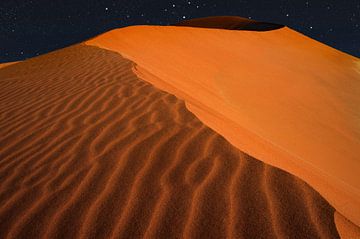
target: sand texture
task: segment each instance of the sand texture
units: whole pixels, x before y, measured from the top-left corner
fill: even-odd
[[[343,215],[360,227],[360,59],[350,56],[311,39],[286,27],[269,31],[243,31],[172,26],[135,26],[126,28],[113,30],[88,41],[87,44],[118,52],[137,64],[134,70],[141,78],[185,101],[187,108],[209,127],[213,129],[242,151],[266,163],[278,167],[299,177],[309,184]]]
[[[205,125],[188,110],[183,101],[139,79],[133,72],[134,63],[113,52],[85,45],[77,45],[0,69],[0,238],[207,238],[339,238],[334,222],[334,209],[319,194],[300,179],[284,171],[261,162],[238,150],[220,135]]]

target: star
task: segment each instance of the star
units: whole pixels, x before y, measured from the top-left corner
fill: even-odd
[[[227,4],[228,1],[198,1],[194,0],[174,1],[159,1],[158,8],[149,8],[145,0],[138,0],[136,6],[132,4],[119,4],[123,1],[108,0],[99,7],[99,1],[93,0],[87,0],[89,5],[85,8],[73,1],[71,6],[65,7],[56,1],[48,7],[49,11],[59,11],[59,14],[50,14],[49,19],[59,28],[55,28],[58,34],[67,33],[77,30],[79,34],[67,34],[68,40],[57,36],[56,41],[80,41],[98,31],[122,26],[150,22],[156,24],[168,25],[177,20],[184,20],[211,15],[224,15],[224,14],[244,16],[252,20],[252,15],[268,20],[282,23],[286,25],[291,25],[298,30],[308,33],[310,37],[321,37],[326,44],[332,44],[345,50],[351,51],[360,56],[360,49],[351,42],[357,41],[360,31],[360,0],[346,0],[344,4],[339,1],[324,1],[320,4],[314,0],[306,0],[295,3],[294,8],[284,0],[275,0],[273,7],[267,11],[262,8],[255,8],[259,5],[255,1],[237,0],[229,0],[233,4]],[[38,18],[45,17],[36,0],[29,0],[22,4],[17,5],[4,11],[0,5],[0,24],[5,23],[9,28],[0,29],[0,36],[7,34],[15,39],[27,39],[27,35],[31,41],[37,42],[36,49],[31,54],[35,56],[37,51],[42,54],[46,45],[51,44],[55,49],[55,43],[49,43],[47,37],[54,34],[54,28],[47,28],[37,20],[32,21],[28,9],[35,13],[37,7],[40,14]],[[14,49],[8,50],[10,56],[27,57],[29,53],[24,46],[18,46],[15,41],[8,44]],[[335,34],[339,29],[346,34],[346,42],[338,40],[343,37]],[[0,61],[4,61],[5,55],[4,45],[0,38],[0,53],[2,50],[4,56]],[[276,19],[277,11],[281,13],[282,19]],[[335,15],[340,21],[330,21]],[[125,20],[113,23],[113,18]],[[80,16],[82,20],[81,22],[76,21]],[[301,19],[311,19],[311,21],[305,21]],[[33,24],[27,22],[28,18]],[[59,47],[65,44],[59,43]],[[20,51],[24,51],[22,56]],[[35,41],[36,37],[40,38]]]

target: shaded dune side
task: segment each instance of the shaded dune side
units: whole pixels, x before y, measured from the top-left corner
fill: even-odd
[[[222,29],[233,30],[237,30],[260,31],[267,31],[279,29],[284,27],[284,25],[277,24],[257,21],[235,16],[216,16],[212,17],[197,18],[183,21],[173,25],[176,26],[185,26],[190,27],[209,28]]]
[[[161,91],[136,77],[132,71],[133,63],[112,52],[88,46],[78,45],[7,67],[0,72],[0,238],[276,238],[338,238],[333,218],[334,210],[320,195],[301,180],[281,170],[265,164],[241,152],[228,143],[224,138],[203,124],[187,110],[184,103],[172,95]]]

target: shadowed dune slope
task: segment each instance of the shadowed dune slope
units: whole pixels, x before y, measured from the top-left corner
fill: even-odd
[[[235,16],[217,16],[213,17],[198,18],[182,21],[174,25],[177,26],[195,27],[204,28],[213,28],[220,29],[237,30],[260,31],[266,31],[279,29],[285,26],[277,24],[270,23],[257,21]]]
[[[138,79],[132,70],[133,63],[112,52],[84,45],[78,45],[3,68],[0,73],[0,238],[211,238],[339,238],[333,220],[334,210],[320,195],[301,180],[281,170],[265,164],[237,150],[221,136],[203,124],[186,109],[184,102],[172,95],[159,90],[148,83]]]

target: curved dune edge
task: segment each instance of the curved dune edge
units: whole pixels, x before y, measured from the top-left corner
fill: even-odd
[[[334,217],[335,223],[340,236],[340,238],[347,239],[355,239],[360,238],[360,229],[359,227],[355,225],[343,216],[337,212],[335,212]]]
[[[295,172],[301,175],[300,178],[312,181],[318,181],[317,186],[327,190],[331,197],[340,192],[336,190],[332,190],[331,186],[325,182],[322,182],[323,178],[319,175],[313,173],[303,165],[299,164],[294,161],[287,161],[290,159],[288,155],[282,155],[281,152],[275,151],[270,147],[267,146],[267,142],[265,142],[260,139],[247,130],[242,128],[239,128],[237,124],[232,121],[226,121],[214,112],[209,114],[212,111],[203,105],[196,105],[186,102],[185,101],[187,109],[193,113],[204,123],[226,138],[227,140],[240,149],[245,149],[244,151],[248,154],[260,158],[267,158],[267,154],[275,155],[276,161],[266,160],[265,162],[290,172]],[[184,96],[184,93],[170,86],[165,82],[150,73],[141,67],[135,65],[134,70],[135,74],[139,76],[142,79],[153,84],[159,88],[168,92],[176,93],[177,96]],[[358,235],[357,233],[360,229],[357,225],[354,224],[337,212],[335,212],[334,215],[336,226],[341,238],[346,239],[355,238],[348,236]],[[356,201],[356,197],[349,200]],[[187,99],[192,98],[189,96],[183,98]],[[351,197],[351,194],[347,194],[346,197]],[[338,185],[342,188],[346,185]],[[344,197],[342,194],[340,197]],[[329,194],[324,195],[329,196]]]
[[[302,180],[279,169],[263,163],[238,150],[218,134],[205,125],[187,110],[183,101],[139,79],[132,71],[134,63],[113,52],[90,46],[77,45],[25,61],[11,67],[0,70],[0,159],[0,238],[178,238],[293,238],[338,238],[333,216],[334,210],[320,195]]]
[[[209,28],[219,29],[236,30],[259,31],[265,31],[276,30],[285,27],[284,25],[256,21],[236,16],[217,16],[213,17],[198,18],[187,20],[182,21],[173,25],[176,26],[188,27]]]
[[[359,132],[357,128],[356,108],[360,104],[360,100],[356,92],[360,87],[355,63],[359,60],[301,35],[287,28],[262,33],[238,31],[226,31],[210,29],[198,29],[175,27],[136,26],[111,31],[86,42],[87,44],[118,52],[136,63],[139,76],[163,90],[167,91],[184,100],[191,111],[207,125],[222,135],[234,145],[243,151],[265,162],[285,170],[303,179],[313,187],[341,213],[354,223],[360,226],[360,194],[359,187],[360,164],[356,156],[360,155]],[[300,117],[301,122],[289,114],[289,120],[305,128],[300,131],[283,121],[279,126],[274,120],[270,123],[252,124],[256,118],[246,119],[247,113],[260,119],[256,112],[270,113],[260,104],[251,107],[251,100],[262,99],[256,95],[272,92],[276,99],[285,94],[280,90],[285,86],[273,89],[267,87],[256,93],[250,85],[242,85],[246,90],[237,93],[231,89],[240,89],[236,85],[244,79],[255,79],[246,69],[257,71],[256,75],[267,75],[272,80],[288,75],[285,79],[295,78],[299,84],[304,80],[305,84],[298,86],[300,91],[299,99],[315,100],[314,107],[318,102],[323,108],[314,111],[311,107],[305,111],[297,110],[298,104],[293,105],[295,117]],[[336,79],[330,87],[344,87],[346,94],[337,96],[333,88],[320,88],[325,86],[317,84],[317,77],[325,80],[315,70],[321,71],[332,80]],[[228,88],[216,81],[218,68],[223,71],[220,79],[231,79],[240,73],[246,77],[238,81],[226,83]],[[317,102],[311,90],[327,90],[339,98],[333,98],[323,91],[324,98]],[[240,103],[245,99],[250,111],[244,114],[239,114],[237,105],[231,105],[234,101]],[[321,113],[320,118],[325,117],[322,122],[307,117],[315,113]],[[285,126],[292,134],[275,132]],[[332,110],[332,106],[341,107],[339,112]],[[291,107],[280,112],[292,112]],[[265,68],[258,71],[254,66]],[[272,66],[277,71],[270,73]],[[323,102],[331,102],[335,105],[329,105]],[[275,119],[281,119],[276,115],[272,115]],[[276,55],[280,50],[284,53]],[[282,84],[280,80],[274,84]],[[309,70],[313,75],[306,74]],[[301,141],[294,141],[297,137]],[[224,63],[228,64],[224,69]],[[343,85],[345,81],[349,85]]]

